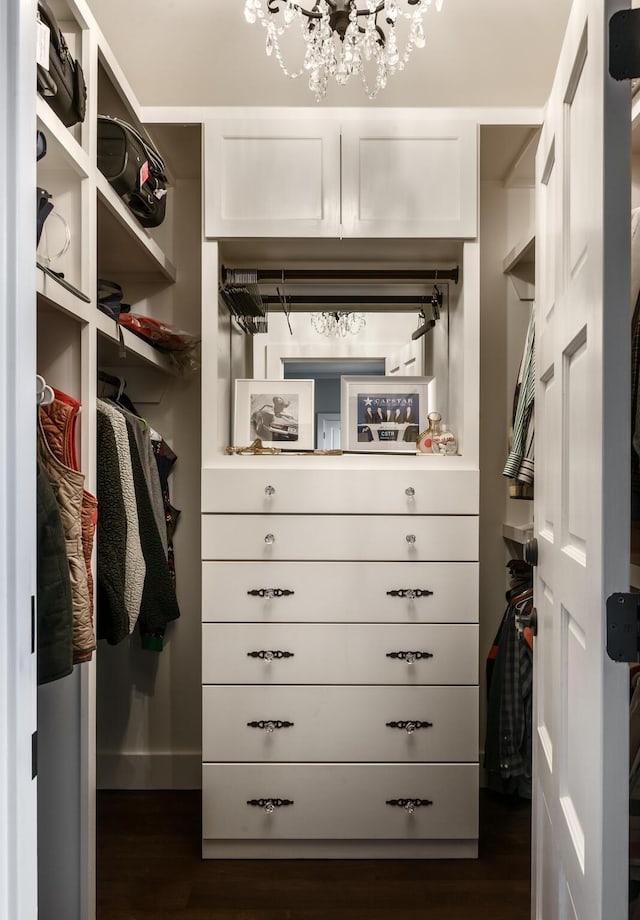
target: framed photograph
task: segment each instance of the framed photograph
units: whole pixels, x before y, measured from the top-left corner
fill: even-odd
[[[371,376],[342,376],[341,381],[341,444],[343,450],[377,452],[415,452],[417,437],[428,425],[427,415],[435,408],[435,377]]]
[[[234,424],[233,442],[237,446],[249,445],[258,437],[264,446],[293,450],[312,450],[314,446],[314,383],[313,379],[281,380],[237,379],[235,383]]]

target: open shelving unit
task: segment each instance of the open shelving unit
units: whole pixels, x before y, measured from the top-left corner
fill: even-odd
[[[97,307],[97,282],[100,276],[120,283],[132,312],[173,323],[190,297],[199,310],[199,220],[195,220],[195,243],[189,242],[190,252],[197,253],[198,264],[191,265],[181,288],[177,284],[179,273],[174,249],[187,252],[183,230],[174,228],[176,213],[187,214],[171,169],[167,215],[163,226],[152,231],[142,227],[97,168],[97,115],[117,115],[145,131],[138,101],[84,0],[55,0],[54,12],[73,55],[81,60],[87,84],[87,105],[84,123],[67,129],[41,96],[36,101],[37,128],[46,134],[47,154],[37,165],[37,184],[51,193],[54,212],[46,220],[37,258],[84,294],[88,303],[34,266],[37,309],[38,371],[48,383],[81,401],[79,458],[88,492],[96,492],[96,427],[97,371],[102,368],[127,380],[127,392],[144,406],[145,416],[162,431],[171,433],[172,419],[183,411],[174,407],[172,391],[187,391],[171,358],[114,321]],[[95,918],[95,797],[98,755],[97,748],[101,688],[95,659],[105,654],[102,643],[92,662],[76,665],[71,676],[38,689],[39,829],[39,899],[47,907],[44,916]],[[180,126],[164,132],[161,152],[171,161],[170,140]],[[60,237],[64,238],[66,222],[71,240],[65,255],[56,257]],[[99,661],[101,674],[113,667],[114,658]],[[191,189],[189,219],[199,197]],[[191,129],[190,143],[200,142]],[[66,777],[61,790],[59,776]],[[199,477],[187,474],[196,484]],[[189,329],[187,319],[179,324]]]

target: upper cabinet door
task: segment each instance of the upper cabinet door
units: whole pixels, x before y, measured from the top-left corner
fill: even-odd
[[[392,122],[342,123],[342,219],[344,236],[366,238],[393,237],[474,238],[477,234],[477,124],[398,120]]]
[[[340,137],[338,124],[318,119],[264,119],[211,120],[205,123],[205,235],[210,238],[242,237],[339,237],[340,183]]]

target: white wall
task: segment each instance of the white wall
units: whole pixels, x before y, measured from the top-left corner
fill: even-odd
[[[244,23],[242,0],[191,0],[187,3],[159,3],[154,0],[90,0],[92,9],[142,105],[243,105],[294,106],[314,104],[305,76],[291,81],[282,74],[274,56],[267,60],[264,48],[265,29]],[[393,76],[374,104],[381,106],[452,106],[543,105],[549,93],[571,0],[531,0],[515,3],[511,0],[447,0],[440,15],[430,9],[425,18],[427,49],[416,49],[405,71]],[[323,105],[371,105],[358,82],[345,87],[331,86]],[[299,69],[301,41],[296,36],[286,60],[293,71]],[[153,49],[153,54],[141,53],[141,48]]]

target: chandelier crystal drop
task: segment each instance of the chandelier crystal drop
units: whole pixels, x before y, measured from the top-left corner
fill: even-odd
[[[345,337],[348,333],[353,334],[357,334],[366,324],[366,320],[364,314],[344,311],[333,311],[329,312],[312,313],[310,317],[312,326],[319,334],[331,337]]]
[[[258,22],[266,29],[266,54],[275,57],[285,75],[294,79],[307,73],[310,90],[319,102],[325,97],[330,76],[343,86],[353,75],[359,75],[369,99],[374,99],[386,85],[389,76],[405,68],[414,47],[423,48],[426,42],[423,19],[431,5],[439,12],[445,0],[316,0],[309,11],[294,0],[245,0],[245,20],[251,24]],[[300,29],[304,50],[303,66],[294,72],[285,65],[279,40],[288,30],[296,27]],[[398,25],[407,33],[403,52],[399,48]],[[369,81],[367,74],[373,75],[373,82]]]

